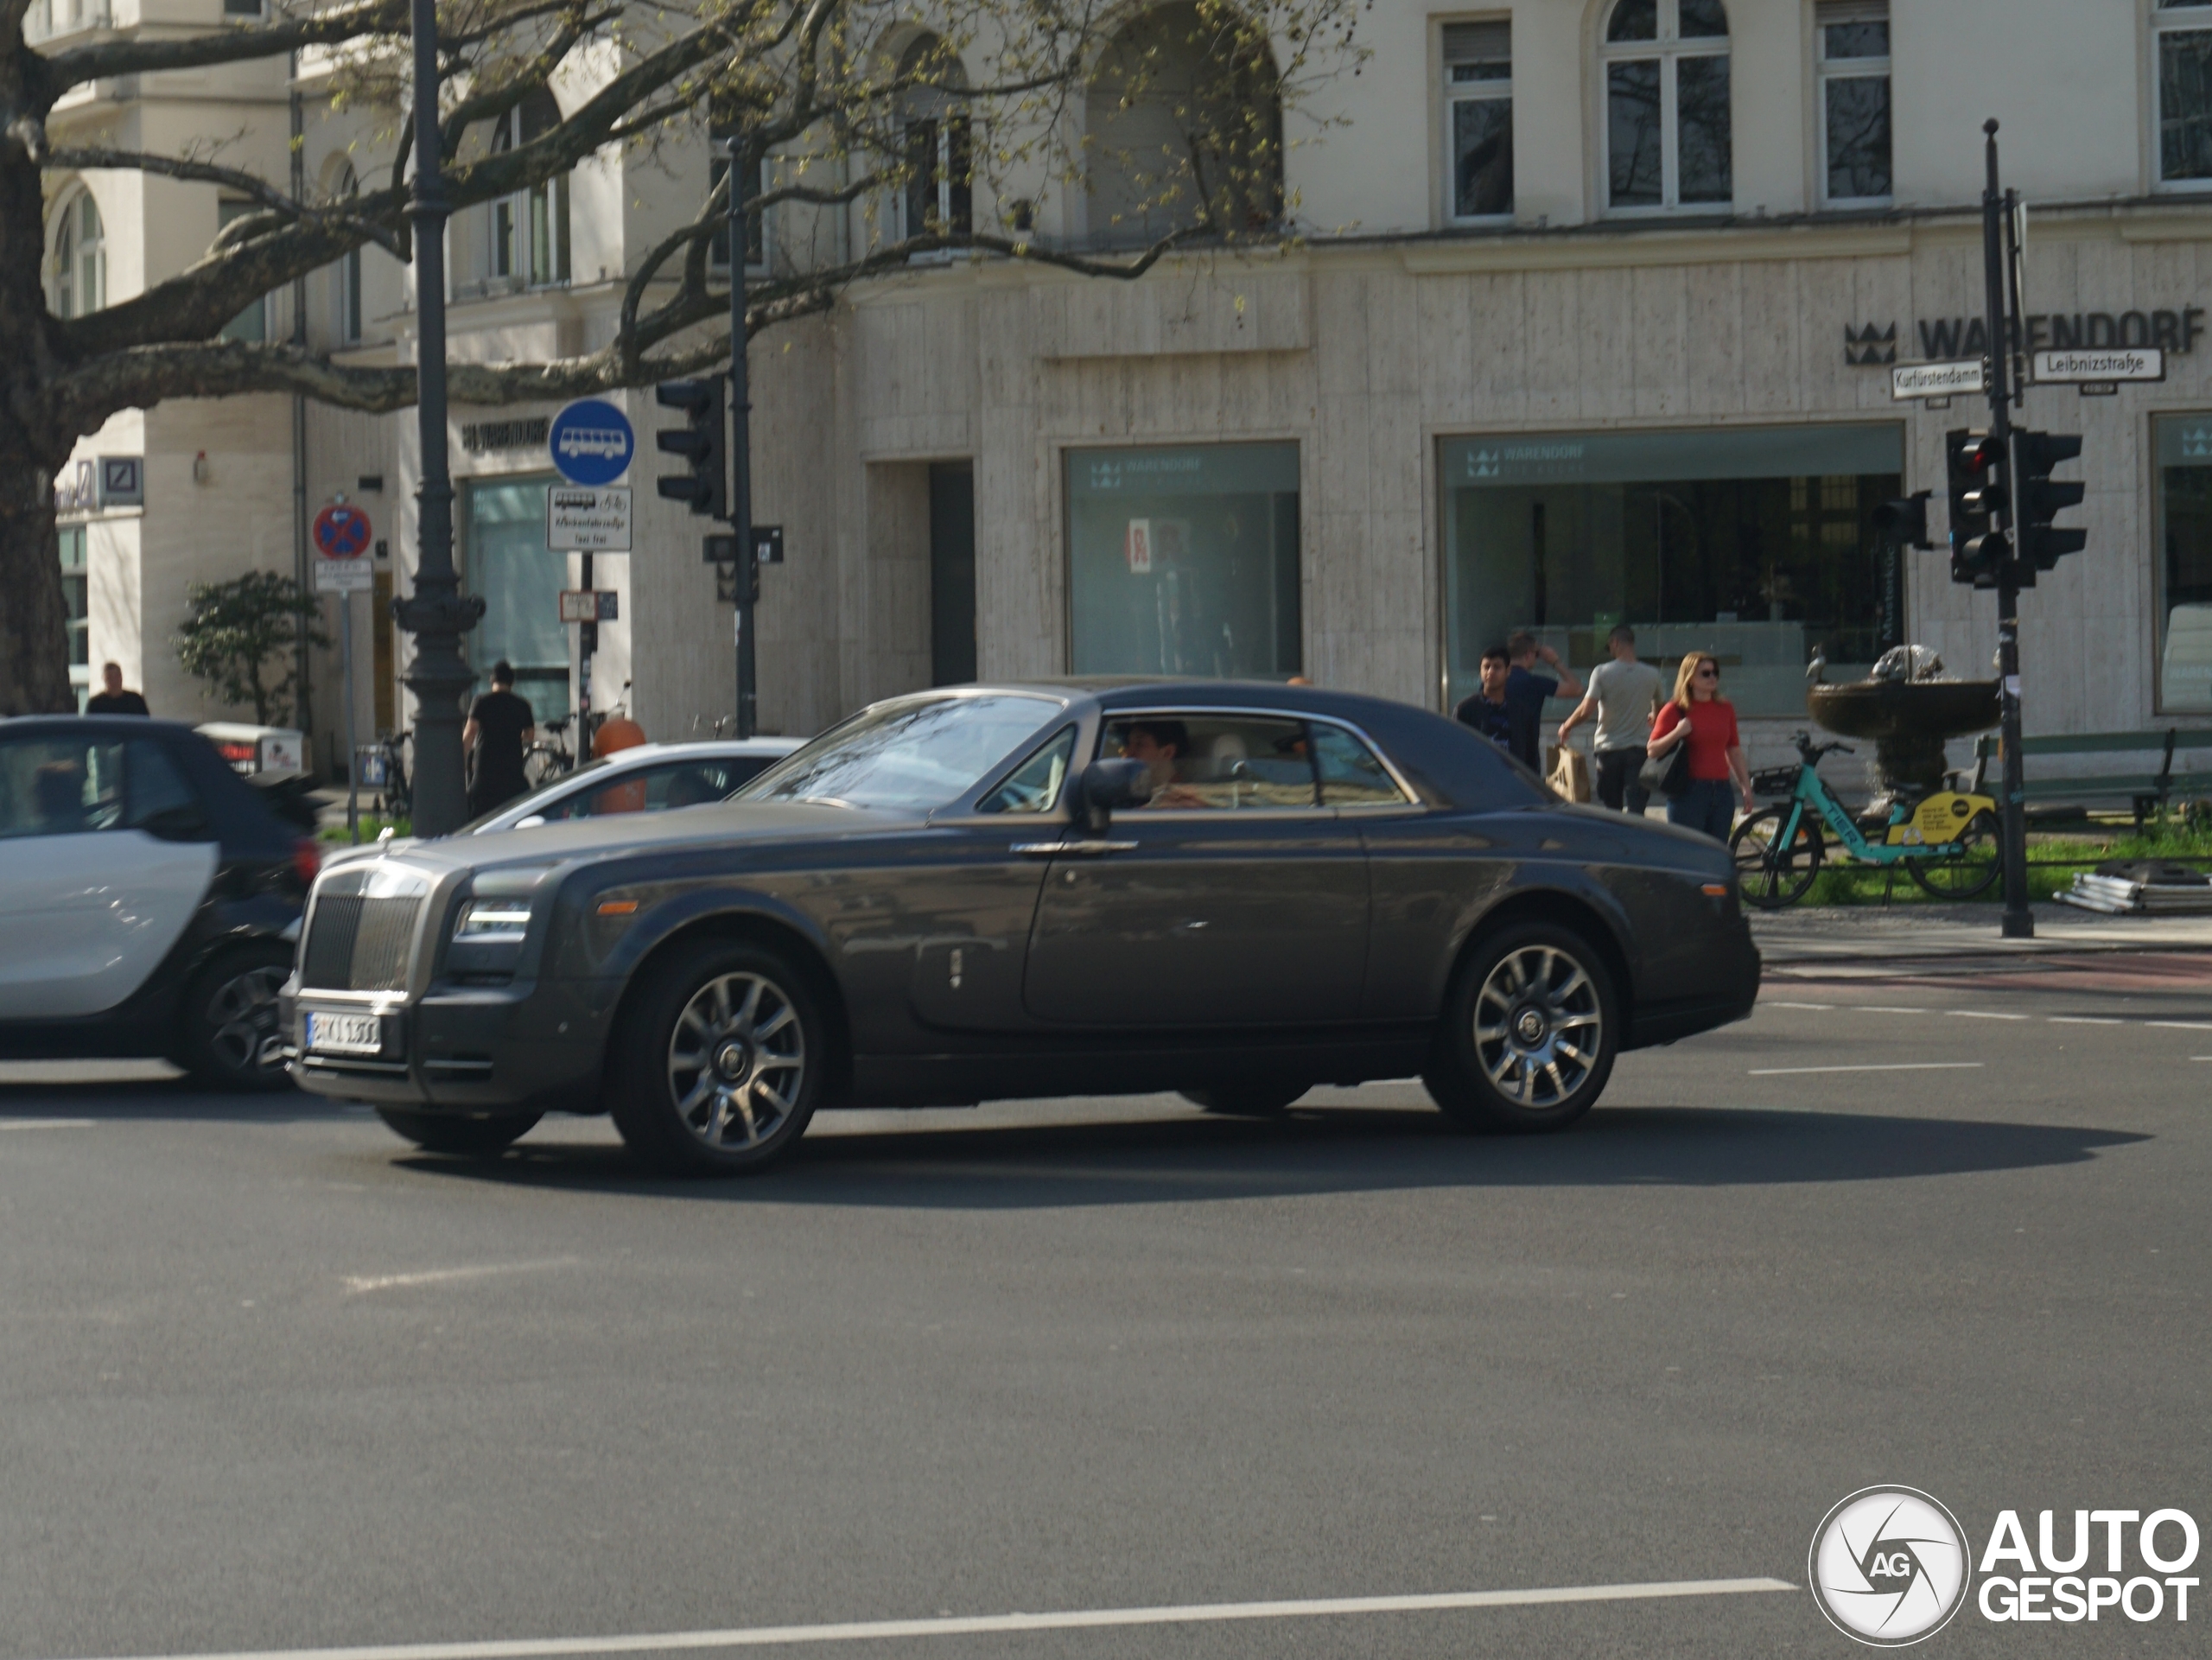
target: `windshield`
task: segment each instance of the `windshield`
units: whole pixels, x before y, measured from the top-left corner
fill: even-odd
[[[527,816],[537,808],[532,805],[567,789],[588,774],[607,768],[611,758],[601,758],[586,763],[550,779],[524,796],[512,798],[461,827],[454,835],[468,835],[496,819]]]
[[[739,792],[737,800],[830,800],[862,807],[925,811],[948,805],[969,791],[1060,710],[1059,700],[1028,694],[987,693],[903,698],[868,709],[773,767]]]

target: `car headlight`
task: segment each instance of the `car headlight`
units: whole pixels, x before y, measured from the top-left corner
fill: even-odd
[[[520,944],[525,937],[531,913],[527,900],[507,898],[476,898],[464,902],[456,919],[452,938],[458,944]]]

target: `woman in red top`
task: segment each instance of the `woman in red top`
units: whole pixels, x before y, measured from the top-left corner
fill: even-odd
[[[1699,830],[1725,843],[1728,838],[1738,798],[1747,813],[1756,807],[1732,705],[1719,696],[1720,665],[1712,655],[1691,652],[1681,659],[1674,698],[1659,709],[1647,753],[1653,759],[1665,756],[1681,742],[1688,744],[1691,786],[1683,795],[1669,799],[1668,821]]]

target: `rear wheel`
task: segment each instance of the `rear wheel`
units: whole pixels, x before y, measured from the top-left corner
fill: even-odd
[[[1306,1083],[1245,1082],[1180,1091],[1182,1097],[1208,1112],[1225,1116],[1264,1117],[1280,1115],[1308,1092],[1312,1085]]]
[[[1910,878],[1929,894],[1950,900],[1974,899],[1988,890],[2002,874],[2002,845],[1995,817],[1984,811],[1972,819],[1959,837],[1961,851],[1950,859],[1909,859],[1904,862]]]
[[[741,942],[704,941],[652,969],[626,1016],[609,1071],[609,1111],[626,1142],[642,1161],[671,1173],[714,1176],[748,1173],[770,1165],[802,1135],[819,1098],[830,1057],[829,1024],[807,976],[776,951]]]
[[[1495,1132],[1535,1133],[1562,1129],[1585,1114],[1603,1091],[1618,1048],[1620,1021],[1610,974],[1596,951],[1578,933],[1554,924],[1537,923],[1515,925],[1476,944],[1463,958],[1449,988],[1423,1082],[1440,1109],[1467,1128]]]
[[[276,995],[290,972],[293,952],[289,945],[271,940],[238,946],[219,955],[195,975],[186,990],[175,1058],[207,1088],[228,1091],[267,1091],[289,1087]]]
[[[1795,807],[1762,809],[1744,820],[1731,835],[1730,846],[1744,899],[1760,908],[1779,909],[1802,898],[1815,880],[1824,856],[1824,843],[1809,812],[1798,812],[1796,827],[1784,844],[1785,828]]]
[[[428,1151],[471,1157],[494,1156],[533,1128],[543,1115],[531,1111],[474,1116],[456,1116],[377,1108],[378,1116],[398,1135]]]

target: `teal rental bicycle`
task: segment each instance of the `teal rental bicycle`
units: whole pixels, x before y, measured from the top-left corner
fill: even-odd
[[[1996,801],[1986,796],[1952,790],[1901,794],[1892,804],[1885,824],[1873,827],[1874,840],[1828,792],[1817,773],[1817,761],[1834,750],[1853,753],[1852,746],[1838,742],[1815,746],[1802,730],[1794,738],[1802,764],[1755,773],[1752,790],[1759,795],[1789,797],[1783,805],[1759,810],[1735,829],[1729,843],[1745,899],[1759,908],[1777,909],[1793,903],[1810,889],[1827,854],[1820,826],[1824,821],[1852,860],[1885,867],[1902,864],[1913,881],[1933,896],[1967,900],[1986,892],[2002,872]]]

